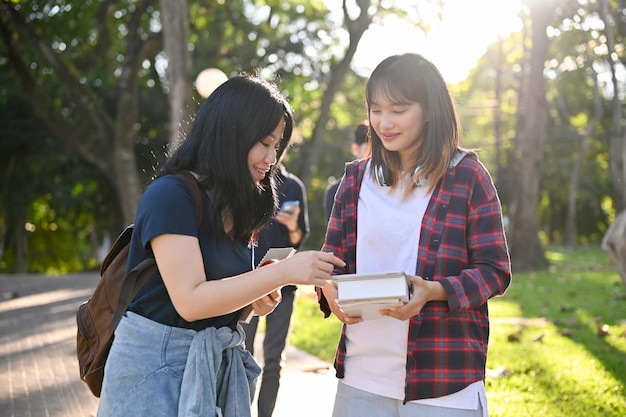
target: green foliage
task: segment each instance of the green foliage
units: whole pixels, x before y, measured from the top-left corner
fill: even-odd
[[[27,272],[58,273],[73,272],[94,268],[97,263],[90,238],[93,230],[105,228],[110,215],[106,213],[104,201],[111,196],[100,178],[63,145],[51,137],[44,123],[34,115],[27,104],[12,89],[6,89],[4,98],[12,103],[0,115],[0,122],[4,128],[4,134],[0,136],[0,146],[4,151],[0,153],[0,176],[4,179],[0,195],[1,217],[6,220],[0,235],[5,252],[0,263],[0,272],[26,272],[19,270],[23,250],[28,254]]]
[[[249,0],[244,2],[204,3],[190,2],[191,39],[194,43],[193,62],[195,74],[208,67],[218,67],[230,75],[242,72],[254,73],[259,71],[275,81],[287,97],[295,112],[296,128],[292,142],[283,162],[288,169],[298,176],[302,176],[301,167],[303,144],[311,137],[318,118],[325,86],[330,75],[331,67],[341,56],[343,49],[340,40],[346,38],[345,29],[338,23],[330,18],[328,9],[319,0],[290,2]],[[325,139],[321,146],[321,159],[316,167],[311,167],[314,174],[310,184],[306,184],[311,234],[303,244],[303,248],[320,248],[323,242],[325,223],[323,208],[323,195],[328,183],[342,175],[344,162],[353,158],[350,152],[354,126],[364,118],[363,80],[353,72],[349,72],[332,106]]]
[[[310,353],[328,362],[332,362],[334,357],[341,330],[341,322],[333,315],[323,320],[323,314],[319,309],[315,293],[311,291],[307,288],[299,287],[297,297],[292,318],[292,330],[289,340],[290,344]]]
[[[139,81],[137,120],[131,131],[141,183],[148,182],[165,158],[168,135],[168,86],[162,52],[160,14],[157,1],[82,2],[35,0],[3,3],[24,18],[24,23],[51,48],[51,53],[58,59],[60,67],[49,64],[29,40],[17,31],[8,33],[16,38],[25,71],[13,72],[6,42],[0,42],[0,105],[4,130],[0,136],[0,172],[5,175],[16,163],[26,175],[4,176],[0,196],[1,270],[15,264],[15,233],[43,203],[58,219],[54,222],[78,228],[94,227],[97,238],[108,230],[119,231],[120,215],[114,186],[106,172],[95,173],[92,161],[75,149],[90,146],[100,161],[109,161],[114,147],[108,142],[120,102],[119,79],[132,50],[128,45],[134,33],[140,38],[143,55],[137,70]],[[295,109],[297,127],[294,142],[284,162],[296,175],[301,175],[303,152],[318,120],[324,90],[334,66],[344,53],[348,32],[340,14],[332,14],[321,0],[247,0],[240,2],[214,1],[189,1],[190,35],[193,75],[208,67],[219,67],[228,74],[257,71],[276,80]],[[547,64],[549,114],[538,214],[545,243],[563,242],[569,182],[579,152],[580,136],[593,112],[592,68],[606,76],[605,36],[598,24],[596,2],[565,2],[551,29],[551,61]],[[511,154],[514,150],[519,111],[517,107],[525,62],[523,33],[514,33],[491,46],[466,81],[450,87],[458,104],[463,129],[462,145],[476,149],[494,178],[506,214],[509,210]],[[321,248],[325,231],[323,196],[328,184],[342,175],[344,162],[351,159],[352,130],[365,116],[363,93],[364,79],[350,70],[333,102],[317,166],[311,167],[311,181],[307,186],[311,233],[303,248]],[[599,241],[621,205],[615,202],[609,174],[608,138],[611,130],[610,87],[603,77],[600,83],[605,114],[591,136],[576,197],[578,244]],[[53,129],[45,125],[45,116],[35,117],[33,105],[21,100],[17,90],[21,78],[29,78],[33,85],[46,87],[41,101],[49,100],[63,126]],[[384,24],[385,17],[410,18],[418,27],[428,27],[413,2],[372,2],[373,24]],[[50,200],[45,194],[52,187],[67,190],[84,185],[86,198],[63,204],[54,191]],[[501,80],[499,135],[494,124],[496,74]],[[82,253],[66,251],[59,255],[70,265],[85,264]],[[33,249],[46,247],[36,242],[45,227],[35,224],[37,232],[28,234]],[[136,32],[128,33],[134,10],[141,10]],[[49,256],[31,254],[42,262],[57,263]],[[92,206],[108,206],[106,211],[95,216]],[[611,2],[617,17],[624,5]],[[70,92],[59,79],[72,79]],[[32,179],[49,177],[38,187]],[[88,215],[94,216],[94,224],[86,227]],[[90,120],[95,115],[104,116],[97,123]],[[616,29],[618,45],[624,35]],[[82,236],[79,230],[63,236]],[[93,106],[103,110],[85,112]],[[81,213],[75,208],[84,203]]]
[[[552,26],[551,58],[546,67],[548,113],[546,128],[546,138],[541,169],[539,208],[538,213],[542,239],[545,244],[564,244],[572,175],[581,153],[581,140],[596,112],[594,101],[594,84],[599,86],[604,112],[588,138],[589,144],[585,152],[580,179],[575,191],[576,235],[578,245],[600,241],[615,215],[615,205],[606,203],[614,198],[608,166],[609,155],[608,140],[611,120],[609,88],[604,80],[609,76],[605,48],[600,47],[604,40],[593,4],[577,7],[572,2],[564,4]],[[459,112],[463,127],[462,144],[467,147],[480,149],[479,155],[492,174],[502,201],[505,214],[509,211],[510,197],[517,191],[510,188],[512,172],[509,168],[512,155],[518,146],[516,139],[519,120],[523,120],[525,110],[517,108],[520,94],[531,94],[524,90],[523,73],[525,62],[522,33],[515,33],[490,46],[467,80],[451,88],[459,104]],[[500,81],[501,95],[499,104],[495,94],[497,76]],[[496,110],[500,116],[499,135],[497,138],[495,122]]]
[[[115,134],[101,128],[116,117],[120,96],[117,84],[130,54],[137,52],[128,46],[133,34],[146,41],[160,39],[160,16],[154,0],[145,2],[125,1],[116,4],[88,1],[80,3],[40,0],[15,4],[15,12],[51,48],[50,53],[58,60],[59,66],[50,66],[32,42],[20,41],[19,52],[35,82],[45,87],[45,93],[53,105],[46,109],[63,115],[39,119],[33,116],[34,110],[21,100],[14,106],[20,73],[14,73],[7,58],[0,58],[0,77],[8,88],[0,90],[0,98],[7,126],[23,124],[40,130],[32,134],[22,128],[5,129],[2,137],[0,155],[8,158],[3,168],[19,165],[24,168],[22,158],[38,158],[46,161],[28,165],[34,168],[46,167],[45,172],[13,176],[4,175],[0,201],[5,209],[0,215],[2,271],[15,271],[23,257],[29,270],[76,270],[81,265],[89,267],[85,252],[93,253],[94,242],[86,242],[90,249],[81,249],[84,227],[94,228],[88,235],[98,241],[110,230],[110,236],[119,231],[120,215],[110,178],[95,173],[88,158],[65,145],[73,140],[44,124],[51,119],[61,120],[69,129],[78,148],[104,138],[109,139]],[[328,11],[320,0],[288,2],[250,0],[243,2],[189,2],[194,73],[208,67],[219,67],[229,74],[263,71],[261,75],[274,77],[296,109],[299,139],[287,157],[297,162],[299,145],[310,135],[319,110],[323,86],[337,49],[340,26],[326,17]],[[139,81],[137,122],[132,126],[136,161],[140,174],[140,183],[146,184],[166,158],[168,107],[166,96],[168,90],[164,62],[158,43],[143,43],[141,68],[137,68]],[[51,178],[66,190],[83,183],[95,184],[88,194],[93,202],[75,198],[70,201],[77,206],[82,205],[82,212],[56,198],[57,193],[44,196],[31,178]],[[30,215],[45,206],[57,230],[51,231],[33,221]],[[102,107],[105,121],[90,125],[92,114],[82,105],[81,94],[88,94],[90,106]],[[94,158],[107,161],[106,154],[115,148],[103,142]],[[129,33],[132,16],[135,10],[141,10],[137,32]],[[28,244],[17,247],[16,235],[26,242],[22,226],[29,222]],[[49,161],[56,157],[63,158],[62,174],[52,173],[59,168]],[[65,247],[75,249],[58,252],[49,248],[50,240],[59,240],[57,249]],[[95,213],[92,206],[106,205],[106,213]],[[43,136],[51,147],[43,147],[34,136]],[[69,91],[59,82],[62,78],[75,87]],[[7,45],[0,42],[0,57],[6,56]],[[64,224],[76,230],[64,232]],[[47,189],[46,180],[37,185]]]
[[[326,228],[324,209],[324,195],[328,186],[343,175],[345,163],[354,159],[350,149],[354,139],[354,129],[366,116],[364,105],[364,80],[355,73],[349,72],[344,81],[344,86],[338,94],[331,108],[331,117],[328,122],[328,127],[324,141],[321,145],[321,156],[313,178],[307,189],[307,194],[311,232],[304,244],[305,248],[319,249],[323,244]],[[297,144],[288,152],[286,166],[299,167],[301,145]]]
[[[500,196],[504,212],[508,212],[510,201],[510,162],[517,132],[516,114],[518,110],[519,91],[522,74],[520,62],[523,56],[521,49],[522,33],[514,33],[488,47],[486,54],[480,59],[477,66],[466,80],[450,87],[456,101],[462,128],[461,143],[464,147],[477,150],[481,160],[489,170]],[[500,90],[499,97],[495,91]]]
[[[626,414],[626,291],[604,252],[598,246],[586,246],[573,251],[550,247],[547,254],[551,262],[550,270],[534,273],[514,274],[512,284],[506,295],[490,300],[491,333],[489,346],[487,387],[490,415],[496,417],[522,417],[539,416],[548,417],[577,416],[620,417]],[[323,319],[313,293],[300,290],[295,309],[290,343],[332,363],[341,325],[335,317]]]

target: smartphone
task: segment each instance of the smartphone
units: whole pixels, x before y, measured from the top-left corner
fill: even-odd
[[[297,201],[285,201],[281,204],[280,209],[280,211],[288,214],[292,214],[295,212],[295,208],[299,206],[300,202],[296,200]]]

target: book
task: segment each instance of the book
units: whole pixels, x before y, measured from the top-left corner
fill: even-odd
[[[264,266],[268,262],[274,260],[278,261],[284,259],[291,257],[297,251],[292,247],[286,247],[282,248],[270,248],[259,262],[256,267]]]
[[[266,265],[275,261],[279,261],[290,257],[297,252],[293,247],[286,247],[284,248],[270,248],[259,262],[256,267],[261,267]],[[239,318],[239,322],[249,323],[254,315],[252,304],[248,304],[242,311]]]
[[[405,273],[401,272],[353,274],[332,276],[333,280],[336,284],[338,292],[337,302],[345,313],[354,317],[362,317],[365,321],[384,317],[379,314],[380,309],[405,305],[409,301],[411,292],[411,285]]]

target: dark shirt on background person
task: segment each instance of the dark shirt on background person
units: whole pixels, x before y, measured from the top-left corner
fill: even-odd
[[[270,417],[274,410],[280,382],[282,355],[286,345],[290,330],[290,326],[297,287],[289,284],[281,289],[282,299],[274,311],[265,317],[265,335],[263,343],[263,351],[264,363],[257,402],[258,410],[258,417]],[[305,188],[301,180],[296,176],[288,172],[281,163],[276,177],[277,193],[280,205],[287,201],[298,201],[299,203],[294,213],[288,217],[280,212],[267,227],[261,230],[258,236],[258,244],[255,248],[254,261],[257,266],[269,248],[292,247],[298,249],[309,234],[309,223]],[[255,315],[248,324],[242,323],[246,334],[246,347],[254,356],[254,342],[259,321],[259,317]],[[283,219],[285,224],[281,223],[278,219]]]
[[[351,152],[356,159],[362,159],[367,154],[369,145],[368,138],[368,125],[366,121],[358,124],[354,131],[354,140],[351,147]],[[337,179],[333,183],[329,185],[325,191],[323,203],[324,204],[325,224],[327,224],[330,217],[335,195],[341,179]]]

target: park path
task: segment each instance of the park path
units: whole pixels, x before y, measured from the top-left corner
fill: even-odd
[[[80,379],[75,353],[76,337],[75,313],[78,306],[91,295],[99,277],[96,273],[87,273],[56,276],[47,276],[30,274],[0,275],[0,417],[87,417],[96,415],[98,401]],[[336,381],[328,363],[290,346],[286,350],[286,366],[283,371],[274,417],[311,417],[330,416]],[[257,337],[258,343],[262,343],[262,337]],[[255,346],[257,352],[261,352],[261,347]]]

